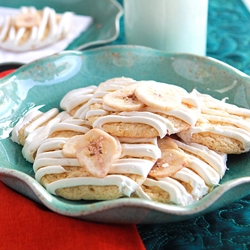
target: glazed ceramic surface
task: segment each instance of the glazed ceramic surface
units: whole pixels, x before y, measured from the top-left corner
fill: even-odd
[[[108,201],[89,202],[83,201],[73,202],[51,195],[35,180],[32,165],[24,160],[21,151],[21,147],[8,138],[15,123],[31,108],[38,105],[44,105],[42,112],[54,107],[59,107],[60,100],[68,91],[73,89],[99,83],[109,78],[122,76],[131,77],[137,80],[154,80],[179,85],[190,91],[194,88],[201,92],[209,94],[219,99],[227,97],[227,101],[246,108],[250,108],[250,77],[230,66],[217,60],[207,57],[202,57],[186,54],[168,54],[157,50],[136,46],[125,46],[108,46],[81,52],[65,51],[59,54],[45,58],[23,66],[10,75],[0,80],[0,179],[6,184],[20,193],[44,205],[53,211],[64,215],[92,221],[115,223],[159,223],[179,221],[212,211],[247,195],[250,187],[250,154],[234,155],[228,157],[228,169],[220,185],[209,194],[196,203],[185,207],[165,204],[134,198],[124,198]]]
[[[119,22],[120,18],[123,13],[123,9],[121,5],[115,0],[71,0],[73,1],[63,0],[58,1],[56,0],[45,0],[41,1],[35,0],[20,0],[10,1],[0,0],[0,6],[5,7],[19,8],[22,6],[34,6],[38,9],[42,9],[43,7],[48,6],[56,10],[57,13],[62,13],[68,11],[72,11],[79,15],[84,15],[93,17],[93,24],[83,33],[69,45],[66,49],[69,50],[81,50],[90,47],[108,43],[115,40],[118,36],[120,31]]]

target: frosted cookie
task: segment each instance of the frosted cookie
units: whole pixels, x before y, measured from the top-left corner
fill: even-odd
[[[89,105],[89,101],[93,95],[95,90],[97,89],[97,87],[93,85],[87,87],[75,89],[68,92],[62,99],[60,103],[60,107],[64,110],[67,111],[70,115],[74,117],[74,118],[85,119],[85,115],[88,110]]]
[[[42,112],[38,110],[41,107],[36,107],[31,110],[21,119],[19,121],[13,129],[11,137],[11,140],[23,146],[22,152],[25,159],[30,162],[34,161],[35,154],[37,149],[40,145],[43,140],[47,137],[50,129],[54,125],[69,116],[65,113],[59,113],[58,109],[54,108],[46,112]]]
[[[134,79],[127,77],[117,77],[115,78],[111,78],[105,81],[100,83],[95,91],[95,93],[99,92],[100,93],[112,92],[115,90],[121,89],[122,88],[126,86],[128,86],[136,82]]]
[[[187,154],[189,159],[185,167],[189,168],[191,170],[199,175],[211,189],[219,184],[220,181],[223,177],[227,169],[227,155],[223,153],[219,153],[210,149],[205,146],[195,143],[187,144],[179,140],[173,139],[173,140],[180,149]]]
[[[114,199],[126,196],[131,196],[144,181],[155,162],[160,156],[161,153],[158,147],[156,138],[150,140],[142,138],[137,140],[130,138],[120,138],[120,140],[99,129],[93,129],[81,136],[74,136],[68,139],[64,138],[49,138],[42,143],[37,152],[37,155],[33,167],[36,174],[36,180],[40,182],[50,193],[72,200],[78,200],[82,199],[89,200],[101,200]]]
[[[191,94],[200,102],[201,106],[201,114],[196,124],[185,131],[178,133],[178,135],[181,139],[187,143],[197,143],[206,146],[211,149],[228,154],[238,154],[250,151],[250,110],[238,107],[234,105],[226,103],[225,100],[220,101],[208,95],[202,94],[195,90]]]
[[[67,36],[70,31],[71,27],[71,21],[73,13],[69,12],[66,12],[62,14],[57,14],[54,9],[47,7],[40,11],[33,7],[21,7],[19,15],[13,16],[7,16],[3,24],[0,28],[0,47],[7,50],[16,51],[25,51],[37,49],[54,43],[62,39]]]
[[[213,187],[219,184],[220,180],[224,174],[226,169],[226,154],[219,154],[203,146],[194,144],[192,145],[187,145],[184,143],[177,140],[168,137],[159,140],[158,143],[162,153],[162,157],[158,159],[154,166],[149,173],[148,177],[138,192],[148,196],[148,199],[170,204],[187,205],[192,203],[200,199],[205,195],[212,190]]]
[[[58,114],[58,110],[54,109],[42,117],[41,117],[44,113],[39,110],[42,106],[37,106],[28,111],[24,116],[20,118],[16,125],[14,127],[11,134],[11,140],[15,142],[22,145],[23,147],[26,138],[30,132],[47,121],[53,117]],[[28,126],[36,120],[37,120],[35,126],[34,123],[32,128]]]
[[[51,138],[55,137],[60,138],[70,138],[76,135],[82,135],[89,131],[92,127],[88,121],[71,117],[72,116],[68,116],[63,119],[59,123],[55,124],[50,128],[47,138]],[[65,112],[61,112],[61,114],[68,114]]]
[[[90,124],[86,121],[79,119],[74,119],[66,112],[60,112],[55,108],[51,109],[46,112],[39,111],[40,107],[36,107],[29,111],[16,125],[13,129],[11,137],[12,141],[20,144],[23,146],[22,153],[25,159],[30,162],[33,163],[36,156],[37,149],[45,139],[52,137],[70,138],[75,135],[83,134],[92,128]]]
[[[102,82],[97,86],[92,85],[87,87],[75,89],[68,92],[62,99],[60,103],[60,107],[74,117],[82,119],[86,119],[86,114],[89,109],[90,105],[98,107],[102,102],[102,97],[109,92],[122,88],[131,84],[135,82],[132,78],[120,77],[118,78],[113,78],[106,81]],[[102,114],[106,114],[105,110]]]
[[[102,129],[114,136],[129,137],[153,137],[158,136],[163,137],[167,134],[173,134],[186,129],[195,124],[199,115],[199,106],[195,99],[190,96],[186,91],[178,86],[150,81],[141,81],[133,82],[131,81],[128,86],[124,86],[117,88],[115,84],[110,85],[108,84],[99,91],[94,94],[90,101],[89,110],[86,114],[86,118],[90,121],[93,127]]]

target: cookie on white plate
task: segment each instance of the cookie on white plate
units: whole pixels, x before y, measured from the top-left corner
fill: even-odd
[[[57,14],[54,9],[45,6],[42,10],[38,10],[34,7],[21,7],[19,14],[12,16],[10,15],[6,17],[0,29],[0,48],[7,50],[18,52],[34,50],[43,47],[47,46],[56,42],[62,39],[67,36],[71,29],[73,12],[66,12],[62,14]]]

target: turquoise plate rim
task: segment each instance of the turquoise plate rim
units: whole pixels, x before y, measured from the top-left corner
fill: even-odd
[[[32,176],[21,170],[7,166],[2,165],[0,168],[0,179],[8,186],[23,195],[35,201],[44,205],[51,210],[60,214],[85,220],[106,223],[140,223],[144,224],[155,223],[165,223],[184,220],[206,213],[213,211],[227,204],[235,201],[249,194],[250,180],[250,168],[234,170],[236,174],[233,179],[229,174],[221,184],[205,197],[193,204],[185,207],[165,204],[133,198],[125,198],[109,201],[102,201],[86,203],[78,202],[71,202],[49,194]],[[114,45],[82,51],[64,51],[58,54],[44,58],[23,66],[18,69],[13,73],[0,80],[0,92],[3,85],[11,84],[15,81],[19,81],[24,76],[34,78],[32,69],[37,69],[38,66],[42,67],[48,63],[62,61],[71,58],[74,62],[72,65],[82,60],[86,63],[97,58],[109,58],[107,65],[112,64],[111,67],[128,69],[131,70],[131,58],[136,60],[141,58],[143,63],[139,65],[147,65],[143,58],[151,58],[151,60],[156,60],[164,67],[163,63],[165,59],[169,60],[174,63],[177,62],[177,67],[184,66],[189,62],[194,66],[201,66],[213,72],[224,74],[223,79],[228,77],[233,80],[236,79],[248,89],[250,86],[250,77],[244,73],[227,64],[215,59],[208,57],[204,57],[188,54],[168,54],[164,52],[140,46],[124,45]],[[6,139],[0,140],[0,155],[1,163],[5,165],[7,161],[2,148],[1,143]],[[199,68],[197,72],[192,73],[200,82],[201,76],[198,74]],[[86,64],[84,64],[84,69],[89,70]],[[248,154],[244,154],[245,160],[247,160]],[[147,67],[142,72],[150,70]],[[79,70],[75,75],[81,74]],[[186,68],[183,72],[189,72]],[[234,161],[240,160],[237,157]],[[0,113],[0,122],[1,120],[1,111]]]
[[[81,45],[77,45],[75,40],[64,50],[83,50],[92,47],[107,44],[114,41],[118,38],[120,31],[120,20],[124,13],[123,8],[117,0],[108,0],[110,1],[110,5],[114,5],[112,6],[117,10],[113,9],[114,13],[110,13],[112,14],[113,22],[112,26],[110,30],[113,29],[113,34],[111,34],[109,38],[103,39],[99,39],[88,42]],[[84,32],[81,36],[85,36]]]

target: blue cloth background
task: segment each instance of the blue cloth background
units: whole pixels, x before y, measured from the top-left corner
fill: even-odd
[[[180,222],[174,223],[151,225],[137,225],[138,230],[145,245],[147,250],[177,249],[226,249],[230,250],[243,249],[250,249],[250,194],[248,196],[211,213],[192,219]],[[238,69],[250,75],[250,14],[240,0],[209,0],[208,26],[207,49],[207,55],[225,62]],[[120,22],[121,32],[117,40],[111,44],[125,44],[123,21],[122,17]],[[118,1],[122,4],[122,0]]]

